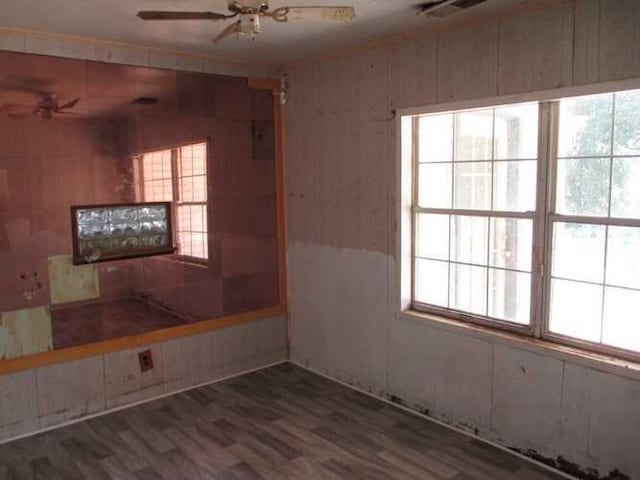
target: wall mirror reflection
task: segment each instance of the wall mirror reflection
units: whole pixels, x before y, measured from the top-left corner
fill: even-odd
[[[278,305],[278,256],[273,97],[270,91],[249,88],[247,79],[6,52],[0,52],[0,277],[0,360],[129,336]],[[109,248],[96,240],[97,223],[77,224],[76,261],[70,207],[83,207],[75,212],[105,205],[136,205],[153,202],[166,205],[173,225],[153,238],[167,251],[139,258],[110,258]],[[126,234],[131,227],[123,217],[134,211],[117,210],[118,219],[110,219],[110,230]]]

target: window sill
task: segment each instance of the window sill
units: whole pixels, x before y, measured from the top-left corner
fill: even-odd
[[[173,255],[159,255],[153,257],[165,262],[169,262],[182,265],[186,267],[200,269],[205,269],[205,270],[209,268],[209,264],[204,261],[200,262],[182,257],[177,256]]]
[[[635,380],[640,380],[640,363],[616,358],[610,356],[531,337],[453,319],[437,315],[420,312],[413,310],[400,311],[400,318],[411,321],[423,323],[430,327],[474,337],[482,340],[515,348],[577,364],[600,371],[613,374]]]

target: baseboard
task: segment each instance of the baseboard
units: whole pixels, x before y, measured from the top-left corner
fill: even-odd
[[[61,428],[115,412],[123,410],[160,399],[205,386],[217,383],[247,374],[282,364],[288,362],[287,358],[274,362],[221,377],[213,380],[167,392],[159,395],[123,405],[114,407],[70,420],[61,423],[9,438],[0,440],[0,445],[36,435]]]
[[[543,469],[563,477],[569,480],[580,480],[574,477],[525,455],[519,453],[492,441],[456,427],[411,409],[407,407],[393,402],[386,398],[357,387],[293,360],[289,359],[288,362],[298,367],[327,379],[333,381],[353,390],[361,393],[431,422],[484,443],[526,461]]]

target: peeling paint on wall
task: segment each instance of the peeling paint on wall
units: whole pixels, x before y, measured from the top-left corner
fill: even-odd
[[[100,295],[98,269],[96,265],[86,265],[76,266],[72,264],[72,255],[57,255],[48,258],[48,267],[50,286],[51,304],[56,304],[86,300],[98,298]]]
[[[0,359],[11,358],[48,351],[52,349],[52,326],[49,308],[45,306],[33,308],[4,312],[0,316]]]

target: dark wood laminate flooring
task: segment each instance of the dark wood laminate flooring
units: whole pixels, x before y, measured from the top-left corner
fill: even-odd
[[[102,302],[95,302],[55,309],[51,310],[53,342],[54,349],[58,349],[92,343],[185,324],[193,321],[138,298],[123,298]]]
[[[0,479],[164,479],[168,480],[189,479],[251,480],[256,479],[350,479],[493,480],[502,479],[545,480],[562,478],[514,456],[289,364],[284,364],[168,397],[0,446]]]

